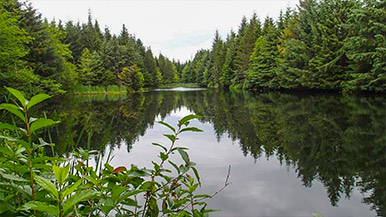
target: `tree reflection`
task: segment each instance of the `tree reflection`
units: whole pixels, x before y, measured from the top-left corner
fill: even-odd
[[[202,116],[201,121],[211,123],[215,129],[216,137],[220,140],[222,136],[228,136],[239,143],[243,153],[256,159],[262,156],[270,157],[275,156],[284,164],[295,167],[299,177],[305,186],[310,187],[315,179],[324,184],[332,205],[336,205],[342,196],[350,197],[354,187],[359,187],[366,195],[364,202],[371,205],[381,217],[386,215],[386,113],[386,102],[383,97],[346,97],[331,95],[312,95],[273,93],[243,93],[214,90],[206,91],[176,92],[153,92],[110,99],[105,97],[87,98],[72,97],[49,103],[48,112],[54,113],[63,122],[50,132],[61,154],[70,151],[77,146],[87,147],[88,135],[92,136],[90,148],[104,150],[107,143],[113,148],[126,144],[129,152],[132,144],[152,126],[157,116],[164,118],[172,111],[184,106]]]

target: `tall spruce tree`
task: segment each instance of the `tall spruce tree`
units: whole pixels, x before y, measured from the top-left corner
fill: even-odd
[[[0,2],[0,85],[4,87],[5,86],[9,86],[20,89],[25,91],[29,89],[38,82],[38,77],[30,70],[25,68],[26,62],[21,59],[28,54],[28,48],[24,45],[30,41],[25,30],[19,27],[19,21],[20,17],[18,14],[11,11],[8,11],[10,2],[5,2]]]
[[[82,28],[81,41],[83,45],[82,49],[86,48],[91,52],[95,51],[99,51],[101,49],[102,41],[102,34],[101,32],[97,21],[96,20],[94,25],[93,22],[91,11],[89,11],[88,20],[87,24],[83,24]]]
[[[221,78],[224,62],[224,53],[225,55],[224,48],[224,43],[219,34],[218,30],[216,30],[215,35],[212,46],[211,59],[211,67],[209,70],[208,79],[207,79],[209,88],[210,87],[219,87],[220,85],[220,76]]]
[[[277,69],[276,74],[279,84],[280,88],[287,89],[296,89],[301,86],[300,82],[300,78],[302,75],[302,69],[305,65],[305,61],[308,57],[306,53],[300,53],[300,51],[304,51],[305,49],[304,43],[300,42],[297,30],[297,26],[299,22],[299,18],[298,13],[287,10],[284,23],[284,29],[280,33],[278,48],[279,54],[277,60]]]
[[[70,22],[67,22],[64,29],[65,33],[65,36],[62,43],[69,44],[69,48],[72,52],[73,59],[73,63],[77,63],[80,58],[81,55],[84,47],[84,45],[82,42],[82,29],[79,23],[75,24],[74,25],[73,21],[68,21]]]
[[[268,17],[264,21],[263,35],[258,38],[255,44],[253,52],[250,58],[249,68],[248,75],[244,84],[245,88],[253,89],[258,88],[263,88],[278,89],[279,87],[276,77],[276,60],[279,54],[277,47],[278,43],[278,31],[275,26],[272,18]]]
[[[382,92],[386,91],[386,9],[386,1],[368,0],[364,0],[360,7],[355,8],[349,16],[347,22],[346,28],[349,36],[345,39],[344,49],[349,60],[349,78],[342,86],[345,91],[352,91],[356,90]]]
[[[229,87],[232,85],[232,81],[235,77],[236,69],[237,69],[235,61],[236,61],[237,47],[238,43],[237,42],[237,37],[235,32],[231,31],[227,38],[226,42],[225,43],[225,58],[223,67],[223,71],[220,78],[220,82],[221,86],[225,87]]]
[[[150,78],[147,82],[145,77],[145,86],[147,85],[151,87],[155,87],[162,83],[162,76],[159,68],[156,63],[156,61],[150,48],[148,48],[145,53],[144,60],[144,64],[148,74],[150,75]]]
[[[311,46],[314,53],[313,57],[309,62],[310,69],[312,72],[313,87],[320,89],[331,89],[338,90],[341,86],[341,82],[347,80],[347,57],[343,47],[344,41],[347,36],[347,32],[344,28],[345,23],[347,22],[347,18],[357,4],[357,1],[347,0],[325,0],[319,3],[317,13],[313,18],[315,23],[314,30],[311,36],[312,38],[312,44]]]
[[[234,82],[235,85],[239,85],[243,84],[246,76],[246,72],[249,67],[249,60],[254,48],[256,40],[261,34],[261,24],[255,12],[251,19],[247,25],[246,24],[245,30],[241,30],[243,29],[243,22],[240,28],[239,32],[244,34],[240,34],[240,40],[236,57],[236,64],[237,68],[236,75]]]

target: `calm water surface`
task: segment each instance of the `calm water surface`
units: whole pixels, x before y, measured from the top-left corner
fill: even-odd
[[[47,111],[63,123],[54,129],[52,135],[59,152],[67,153],[75,147],[80,136],[79,146],[86,148],[87,132],[92,132],[92,149],[97,149],[108,153],[111,149],[114,156],[112,164],[116,166],[129,166],[133,164],[144,167],[151,167],[151,160],[156,159],[159,149],[151,145],[152,142],[168,144],[168,140],[160,135],[168,132],[167,128],[155,122],[161,120],[174,125],[182,116],[193,113],[202,115],[202,119],[191,121],[191,125],[204,129],[204,133],[189,133],[181,136],[179,144],[188,147],[191,160],[196,162],[202,179],[203,185],[200,191],[210,194],[220,189],[224,184],[229,165],[231,165],[230,186],[214,198],[208,201],[209,208],[222,210],[210,216],[311,216],[311,212],[318,212],[326,216],[367,216],[386,215],[386,98],[378,96],[367,97],[270,93],[241,93],[211,90],[158,91],[130,96],[83,96],[54,99],[48,103]],[[103,142],[110,125],[111,129],[107,144]]]

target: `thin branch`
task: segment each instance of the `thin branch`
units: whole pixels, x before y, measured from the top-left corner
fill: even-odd
[[[212,194],[210,197],[211,198],[215,197],[215,196],[221,192],[228,186],[232,183],[230,182],[229,181],[231,169],[231,165],[229,165],[228,170],[228,171],[225,182],[224,186],[220,189]],[[179,212],[180,213],[188,207],[195,202],[197,202],[207,199],[205,198],[201,198],[193,201],[191,201],[182,208]]]

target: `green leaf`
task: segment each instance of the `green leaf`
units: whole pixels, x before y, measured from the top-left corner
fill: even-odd
[[[314,217],[323,217],[323,215],[319,213],[315,212],[313,212],[310,214]]]
[[[59,185],[63,185],[63,184],[69,173],[70,165],[71,164],[67,164],[67,166],[63,167],[57,167],[55,164],[53,167],[53,171],[56,179],[59,184]]]
[[[180,173],[179,167],[174,163],[173,162],[169,160],[168,162],[175,168],[178,173]]]
[[[29,122],[30,124],[35,121],[39,119],[38,118],[30,117]]]
[[[127,199],[121,202],[123,204],[127,206],[129,206],[140,207],[135,200],[128,198]]]
[[[160,154],[160,158],[164,161],[166,161],[168,159],[168,155],[161,152]]]
[[[26,197],[27,199],[31,200],[32,198],[31,189],[29,185],[22,186],[14,183],[6,182],[8,183],[0,182],[0,187],[12,188],[14,190],[20,193]]]
[[[196,168],[194,167],[192,167],[192,169],[195,175],[200,186],[201,186],[201,184],[200,177]]]
[[[116,186],[118,185],[114,186],[113,185],[111,192],[111,199],[115,202],[123,192],[127,190],[128,188],[121,186]]]
[[[35,175],[35,177],[36,183],[49,192],[57,199],[59,199],[59,195],[57,190],[54,184],[49,180],[39,176]]]
[[[32,133],[37,130],[45,127],[51,126],[55,124],[59,123],[59,121],[54,121],[50,119],[41,118],[37,120],[32,123],[30,129],[30,133]]]
[[[19,117],[19,118],[25,122],[25,117],[18,106],[11,104],[7,103],[3,103],[1,104],[0,105],[0,110],[3,110],[4,109],[14,114]]]
[[[88,181],[92,183],[93,185],[98,186],[98,184],[99,184],[97,180],[90,176],[83,176],[83,178],[84,178]]]
[[[25,107],[27,103],[27,101],[21,92],[15,89],[11,88],[6,88],[9,92],[19,100],[23,107]]]
[[[102,204],[104,204],[100,207],[101,211],[106,215],[104,216],[109,216],[110,211],[113,209],[114,209],[114,205],[113,201],[109,198],[105,200],[102,199]]]
[[[158,123],[163,125],[169,128],[170,129],[174,132],[175,132],[175,128],[168,124],[162,121],[158,121]]]
[[[52,97],[46,94],[39,94],[34,96],[33,96],[29,102],[28,102],[27,106],[27,110],[28,110],[35,105],[47,99],[51,98]]]
[[[23,205],[20,209],[23,210],[33,210],[45,212],[49,213],[55,216],[59,216],[59,208],[55,206],[51,205],[48,205],[42,202],[36,201],[31,201]]]
[[[12,174],[8,174],[6,173],[0,172],[0,175],[4,178],[10,180],[24,182],[26,182],[29,181],[23,178]]]
[[[94,191],[90,190],[92,191],[85,191],[87,192],[81,191],[83,192],[77,192],[77,193],[73,195],[64,202],[63,206],[63,210],[65,213],[69,210],[73,208],[73,206],[79,203],[80,202],[87,200],[96,196],[97,194],[98,196],[98,192]]]
[[[188,115],[184,117],[179,121],[179,125],[181,126],[185,124],[190,120],[198,118],[201,118],[201,116],[197,115],[190,114],[192,115]]]
[[[17,131],[18,130],[22,130],[16,126],[9,124],[4,123],[0,123],[0,129],[5,129]]]
[[[175,142],[176,138],[174,135],[166,134],[163,135],[173,142]]]
[[[158,216],[159,212],[158,203],[157,205],[157,200],[153,198],[150,198],[150,199],[147,212],[146,215],[147,216]]]
[[[142,189],[136,189],[138,190],[133,190],[125,193],[120,196],[119,201],[121,201],[125,200],[131,196],[141,194],[139,193],[146,192],[146,190]]]
[[[195,200],[197,198],[212,198],[212,196],[211,195],[203,194],[198,194],[200,195],[196,195],[194,196]]]
[[[11,204],[8,203],[3,200],[0,200],[0,214],[1,214],[8,211],[14,210],[14,209],[13,205],[12,207]]]
[[[152,143],[152,145],[160,147],[166,152],[167,150],[167,148],[160,144],[156,143]]]
[[[200,129],[195,127],[187,127],[189,128],[185,128],[180,131],[181,132],[189,131],[194,132],[202,132],[204,131]]]
[[[80,186],[81,183],[82,185],[82,181],[80,178],[78,181],[74,183],[71,187],[67,187],[63,192],[62,195],[62,199],[71,194]]]
[[[180,154],[182,158],[185,162],[187,165],[190,161],[189,157],[187,153],[187,151],[186,153],[183,149],[179,149],[179,147],[177,150]]]

